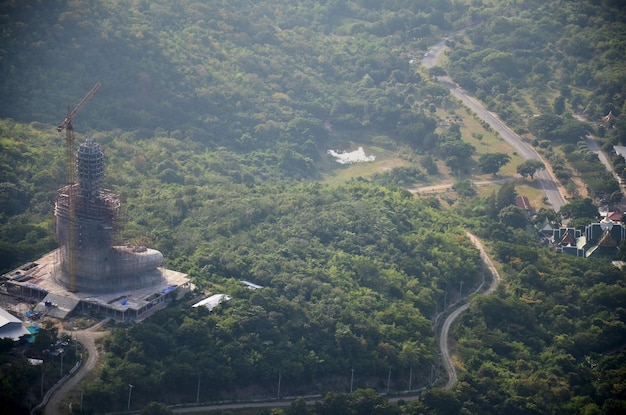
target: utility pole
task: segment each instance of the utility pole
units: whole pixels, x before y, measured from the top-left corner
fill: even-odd
[[[411,391],[412,383],[412,366],[410,366],[410,370],[409,383],[408,389],[409,393]]]
[[[280,394],[281,384],[281,374],[282,374],[281,370],[279,370],[278,387],[278,391],[277,395],[278,399],[280,399],[281,393]]]
[[[197,393],[196,400],[196,404],[200,403],[199,402],[200,388],[200,375],[198,375]]]
[[[350,394],[352,394],[353,390],[354,371],[353,367],[351,370],[351,374],[350,389]]]
[[[42,361],[41,368],[42,366],[41,379],[41,397],[43,400],[44,394],[44,365]]]
[[[430,382],[431,387],[434,383],[434,365],[431,364],[430,381]]]
[[[127,409],[129,411],[130,411],[131,399],[132,390],[133,386],[132,384],[128,384],[129,388],[128,402]]]
[[[391,369],[390,367],[388,374],[387,390],[387,394],[389,394],[390,390],[390,385],[391,373]]]
[[[482,283],[484,286],[485,280],[485,260],[481,251],[480,258],[481,256],[482,272]]]

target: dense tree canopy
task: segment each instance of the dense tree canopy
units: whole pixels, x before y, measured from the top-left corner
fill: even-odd
[[[28,122],[36,120],[54,124],[63,120],[66,105],[74,105],[97,80],[104,85],[76,120],[83,130],[119,128],[140,131],[145,138],[157,130],[186,136],[209,146],[222,146],[239,151],[274,150],[282,144],[300,156],[312,157],[311,148],[324,148],[331,129],[367,127],[399,132],[411,142],[433,124],[414,104],[421,94],[419,90],[423,83],[410,60],[440,32],[449,28],[449,17],[443,17],[443,11],[451,11],[448,2],[421,2],[381,8],[355,1],[342,2],[282,1],[266,2],[237,1],[175,4],[165,0],[150,1],[78,2],[61,0],[46,2],[34,1],[4,2],[0,7],[2,49],[0,63],[0,116]]]
[[[621,389],[608,385],[621,385],[625,382],[623,340],[626,333],[626,317],[622,307],[626,292],[623,287],[624,273],[607,262],[563,256],[556,257],[542,249],[532,262],[515,260],[522,248],[517,246],[512,258],[498,256],[510,265],[505,266],[511,290],[477,300],[458,328],[460,357],[466,372],[454,389],[467,413],[535,413],[540,414],[560,412],[575,413],[618,413],[624,410],[626,397]]]
[[[485,153],[480,156],[479,161],[479,166],[484,173],[490,173],[496,176],[500,169],[510,162],[510,155],[503,153]]]
[[[4,271],[54,249],[52,210],[55,189],[67,180],[65,142],[53,128],[97,80],[104,86],[75,119],[79,141],[89,132],[105,149],[108,168],[104,185],[122,195],[125,227],[117,242],[135,242],[162,250],[169,267],[187,272],[200,290],[138,325],[114,324],[105,344],[106,360],[84,392],[85,411],[124,411],[129,382],[133,384],[133,408],[153,412],[168,412],[159,402],[176,403],[211,400],[275,397],[278,378],[284,395],[325,393],[321,403],[309,411],[321,414],[410,413],[619,413],[624,401],[624,272],[607,263],[553,255],[526,233],[526,215],[513,205],[516,191],[512,181],[487,195],[477,194],[470,181],[460,180],[453,187],[465,202],[445,212],[439,199],[415,196],[401,188],[427,179],[415,160],[432,176],[444,162],[457,176],[478,164],[485,173],[495,173],[511,159],[506,153],[487,154],[481,143],[464,141],[461,121],[439,122],[441,111],[456,109],[447,89],[435,80],[447,74],[490,106],[517,131],[533,133],[559,179],[580,173],[592,197],[611,197],[619,189],[580,141],[592,130],[579,117],[598,123],[610,110],[614,117],[597,127],[609,144],[625,142],[624,9],[619,1],[319,1],[301,0],[205,2],[24,0],[0,4],[0,268]],[[461,379],[453,390],[430,389],[417,401],[393,407],[376,392],[397,392],[441,382],[434,327],[445,306],[479,286],[484,276],[479,256],[459,225],[469,226],[487,242],[506,280],[495,295],[475,300],[455,333]],[[322,180],[344,169],[325,156],[327,148],[348,148],[359,142],[388,154],[401,154],[404,165],[331,185]],[[5,360],[11,350],[2,343],[2,403],[19,413],[41,373],[21,360]],[[426,49],[446,35],[449,48],[445,68],[424,69],[418,64]],[[573,199],[560,213],[583,221],[598,215],[592,199]],[[228,293],[233,299],[211,312],[189,306],[209,293]],[[41,353],[57,336],[53,330],[43,332],[29,350]],[[240,283],[243,278],[266,287],[251,291]],[[539,167],[524,164],[520,174],[532,176]],[[284,412],[305,413],[301,400]],[[541,215],[556,224],[559,215]],[[563,158],[551,146],[562,146]]]
[[[590,198],[585,198],[571,201],[562,207],[559,213],[562,217],[574,219],[579,218],[585,218],[594,219],[599,216],[599,212],[597,206],[595,206]]]
[[[612,1],[542,1],[474,3],[460,21],[454,22],[457,28],[467,28],[464,37],[455,39],[449,61],[448,73],[465,88],[472,91],[512,124],[521,126],[525,124],[523,116],[528,116],[528,127],[542,137],[574,142],[589,131],[589,127],[566,115],[567,112],[582,114],[591,121],[597,122],[611,111],[616,115],[622,115],[626,95],[622,53],[626,40],[624,8],[620,1],[610,2]],[[623,130],[615,129],[609,133],[619,139],[623,138]]]
[[[376,379],[385,379],[391,368],[393,389],[406,387],[404,380],[409,371],[427,373],[436,350],[431,325],[433,315],[444,307],[444,296],[457,296],[461,280],[468,291],[480,283],[479,261],[474,248],[464,237],[442,230],[450,224],[450,219],[401,190],[391,191],[364,183],[356,183],[335,189],[316,185],[306,185],[283,193],[269,187],[246,192],[242,187],[237,202],[246,211],[221,219],[206,219],[226,212],[211,203],[200,207],[180,224],[180,236],[197,235],[196,226],[202,227],[205,237],[191,246],[186,267],[199,285],[212,292],[227,292],[232,300],[213,312],[190,308],[190,302],[185,302],[138,325],[111,338],[106,344],[110,354],[99,381],[89,388],[85,398],[90,406],[108,394],[118,394],[125,382],[132,382],[139,397],[141,390],[180,391],[182,397],[201,377],[205,399],[219,399],[226,393],[257,384],[273,385],[281,370],[286,394],[310,392],[311,385],[324,384],[334,377],[343,375],[344,382],[337,387],[345,391],[351,368],[358,373],[356,386],[368,385]],[[243,278],[266,287],[252,292],[239,283]],[[136,365],[131,379],[124,380],[127,375],[121,360]],[[225,210],[240,209],[231,204]],[[275,387],[268,387],[266,393],[271,394]]]

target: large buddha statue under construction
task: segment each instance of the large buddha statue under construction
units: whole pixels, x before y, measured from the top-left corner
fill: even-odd
[[[58,189],[55,206],[56,228],[56,236],[60,246],[55,275],[55,280],[70,291],[91,292],[95,293],[112,292],[147,287],[161,282],[162,276],[158,267],[162,265],[163,259],[161,252],[141,246],[113,246],[113,238],[120,207],[119,196],[111,191],[100,187],[104,174],[104,156],[100,146],[89,137],[76,152],[76,173],[77,183]]]

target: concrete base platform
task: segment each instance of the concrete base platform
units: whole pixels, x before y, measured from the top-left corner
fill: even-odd
[[[160,273],[159,283],[143,288],[114,290],[106,293],[70,292],[56,281],[54,273],[57,268],[59,257],[57,249],[35,261],[26,264],[4,275],[7,293],[13,296],[25,299],[38,304],[36,310],[48,315],[63,318],[74,311],[80,313],[98,313],[120,321],[140,321],[148,317],[155,311],[163,307],[172,299],[179,298],[194,288],[190,282],[187,274],[159,267],[154,272]]]

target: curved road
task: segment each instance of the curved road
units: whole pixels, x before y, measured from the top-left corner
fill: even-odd
[[[439,343],[444,366],[448,376],[448,380],[444,388],[449,389],[456,383],[458,379],[455,366],[452,360],[448,339],[449,341],[450,330],[453,324],[459,317],[462,313],[470,307],[470,302],[468,301],[452,312],[444,321],[440,336]],[[481,258],[486,268],[490,271],[493,276],[493,280],[488,288],[484,293],[486,295],[495,291],[501,279],[499,274],[493,263],[487,254],[481,241],[473,234],[466,232],[466,235],[479,250],[481,254]],[[481,284],[474,293],[478,293],[483,288]]]
[[[60,415],[66,413],[61,407],[63,400],[69,393],[96,365],[99,355],[95,343],[96,339],[108,335],[108,331],[96,331],[105,321],[87,330],[72,332],[88,352],[88,359],[73,376],[72,376],[54,392],[45,407],[44,415]],[[448,378],[444,388],[449,389],[458,381],[456,369],[452,360],[449,341],[451,327],[461,314],[471,306],[469,301],[456,308],[445,320],[439,336],[439,344],[443,362]],[[198,407],[194,406],[183,408],[172,408],[173,413],[192,413],[221,410],[227,410],[249,408],[256,408],[285,407],[291,405],[292,400],[268,402],[248,402],[202,406]],[[484,292],[485,296],[495,291],[501,279],[499,274],[493,263],[487,254],[481,241],[473,234],[466,232],[467,236],[479,250],[485,267],[491,272],[493,279],[490,285]],[[400,400],[408,401],[419,399],[419,395],[390,398],[390,402]],[[479,293],[484,288],[482,283],[473,293]],[[318,399],[306,400],[309,405],[319,401]]]
[[[61,409],[61,405],[63,400],[69,393],[95,366],[99,357],[95,342],[95,340],[108,334],[108,331],[94,331],[101,326],[103,322],[91,328],[86,330],[71,332],[67,334],[73,334],[86,350],[88,354],[87,361],[82,364],[79,370],[57,389],[51,396],[45,406],[44,415],[59,415],[70,412]]]
[[[535,149],[527,144],[494,114],[489,111],[480,103],[468,94],[448,77],[439,77],[438,82],[449,89],[452,95],[459,99],[469,108],[490,125],[510,145],[525,159],[537,159],[543,162],[548,168],[540,171],[535,175],[541,186],[552,208],[557,212],[566,203],[554,177],[550,171],[549,164],[545,163]],[[450,389],[458,380],[456,369],[452,360],[449,345],[449,334],[453,323],[458,319],[460,315],[470,307],[469,301],[452,312],[445,320],[440,335],[439,344],[442,355],[443,363],[448,376],[445,388]],[[481,252],[481,257],[486,267],[493,275],[492,283],[484,294],[489,294],[496,289],[500,281],[500,276],[491,260],[487,255],[481,242],[477,237],[466,231],[467,236]],[[446,49],[446,38],[429,49],[422,60],[422,65],[427,68],[431,68],[436,65],[439,55]],[[482,289],[482,285],[474,292],[478,292]]]
[[[535,159],[539,160],[546,165],[546,169],[541,170],[536,173],[535,178],[539,183],[549,203],[553,209],[558,212],[563,205],[567,203],[561,192],[556,180],[551,171],[550,165],[544,161],[534,148],[525,142],[503,122],[499,119],[497,115],[489,111],[479,102],[468,94],[448,77],[439,77],[438,82],[449,89],[452,95],[459,99],[479,117],[489,124],[495,131],[525,159]],[[422,60],[422,65],[427,68],[432,68],[436,64],[438,56],[445,50],[445,39],[430,48]]]

